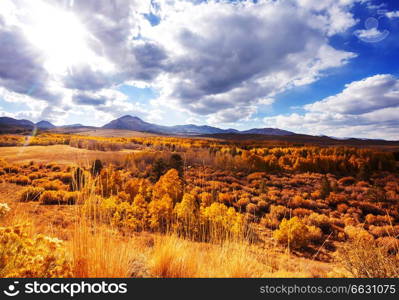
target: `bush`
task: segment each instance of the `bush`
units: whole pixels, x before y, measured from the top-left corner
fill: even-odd
[[[29,177],[22,175],[19,175],[12,177],[10,180],[11,183],[14,183],[20,185],[26,185],[30,184],[31,181],[30,181]]]
[[[368,214],[365,219],[366,223],[378,226],[385,225],[389,225],[393,223],[393,218],[387,215],[378,215]]]
[[[52,179],[57,179],[63,183],[67,185],[71,185],[73,181],[72,175],[73,174],[69,173],[58,172],[53,175]]]
[[[72,276],[71,266],[65,257],[65,252],[62,246],[62,241],[42,235],[29,236],[24,226],[13,226],[11,227],[0,227],[0,240],[1,244],[0,263],[0,276],[11,278],[59,278]]]
[[[29,236],[26,225],[16,225],[18,226],[0,227],[0,243],[1,247],[0,256],[0,277],[5,278],[53,278],[72,277],[71,265],[66,258],[66,254],[61,240],[42,235]],[[0,202],[0,216],[4,216],[10,210],[7,204]]]
[[[51,191],[68,190],[69,187],[61,182],[60,180],[56,179],[57,180],[49,181],[45,181],[42,185],[42,187],[46,190]]]
[[[65,204],[72,205],[77,203],[80,195],[80,192],[74,191],[76,192],[65,192],[63,198],[63,203],[61,204]]]
[[[310,232],[308,227],[297,217],[293,217],[291,220],[283,219],[280,225],[278,230],[273,233],[273,238],[281,244],[293,249],[299,249],[309,244],[312,238],[311,232]]]
[[[271,219],[274,219],[281,220],[284,218],[288,218],[290,215],[290,210],[287,208],[283,206],[279,205],[275,206],[276,205],[271,205],[269,215]]]
[[[241,198],[237,201],[236,205],[239,211],[245,211],[245,209],[250,202],[250,199],[246,197],[242,197],[244,198]]]
[[[39,203],[46,205],[62,205],[75,204],[78,198],[78,193],[74,192],[56,191],[44,191],[41,195],[39,199]]]
[[[345,233],[349,239],[350,240],[356,242],[361,241],[370,242],[374,242],[374,237],[363,228],[359,227],[350,226],[346,226],[344,230]]]
[[[331,231],[332,227],[332,222],[331,222],[329,217],[328,216],[316,213],[312,213],[312,214],[308,216],[307,220],[307,224],[310,225],[312,225],[318,227],[323,230],[324,233],[328,233]]]
[[[230,206],[234,201],[234,195],[230,193],[219,193],[218,196],[219,202],[220,202],[226,205]]]
[[[258,208],[257,205],[253,204],[254,203],[249,203],[248,205],[247,203],[246,209],[245,209],[247,213],[254,215],[258,212]]]
[[[352,185],[356,183],[356,179],[352,177],[347,176],[349,177],[344,177],[338,180],[338,183],[343,186],[348,186]]]
[[[25,188],[22,192],[20,198],[20,202],[38,201],[41,195],[45,190],[45,189],[41,187],[37,187],[32,186]]]
[[[361,238],[352,239],[339,249],[338,254],[338,260],[343,266],[353,277],[360,278],[395,278],[399,277],[399,260],[394,256],[387,253],[386,245],[381,246],[373,240]]]
[[[213,201],[213,197],[211,193],[204,192],[199,195],[201,206],[206,207],[207,207],[211,205]]]
[[[262,200],[257,203],[258,209],[261,212],[265,212],[267,210],[268,206],[267,202],[263,200]]]

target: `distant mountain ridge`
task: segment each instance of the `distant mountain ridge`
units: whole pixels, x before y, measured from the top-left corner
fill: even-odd
[[[37,128],[42,129],[49,129],[56,128],[56,126],[51,123],[47,121],[43,121],[45,120],[38,122],[35,124]]]
[[[76,124],[56,126],[49,122],[44,120],[36,123],[25,119],[19,120],[8,117],[0,117],[0,134],[8,134],[12,133],[29,134],[36,128],[37,129],[55,132],[77,133],[86,131],[102,129],[124,130],[165,135],[196,136],[206,138],[216,138],[230,140],[275,140],[299,143],[326,144],[345,144],[362,145],[366,144],[371,145],[396,145],[399,141],[389,141],[374,139],[348,138],[338,138],[334,137],[299,134],[293,132],[275,128],[257,128],[241,131],[234,129],[222,129],[215,127],[204,125],[201,126],[192,124],[185,125],[165,126],[146,122],[135,116],[126,115],[110,122],[101,127],[87,126],[80,124]]]
[[[217,134],[225,134],[229,133],[236,134],[248,134],[246,133],[269,135],[294,135],[295,133],[287,131],[274,128],[261,128],[253,129],[245,131],[239,131],[235,129],[222,129],[215,127],[205,125],[201,126],[192,124],[185,125],[165,126],[155,124],[146,122],[139,118],[135,116],[126,115],[122,117],[112,121],[102,127],[106,129],[121,129],[126,130],[150,132],[155,133],[167,134],[190,135]]]
[[[21,120],[14,119],[9,117],[0,117],[0,126],[10,127],[14,126],[21,127],[29,127],[33,128],[35,125],[34,123],[28,120],[23,119]]]
[[[34,123],[31,121],[23,119],[22,120],[18,120],[13,118],[7,117],[0,117],[0,133],[4,133],[23,132],[28,130],[32,130],[36,128],[38,129],[47,130],[51,129],[56,128],[56,126],[49,122],[44,120],[36,123]]]
[[[244,131],[240,131],[235,129],[223,129],[206,125],[196,125],[192,124],[184,125],[167,126],[159,125],[143,121],[143,120],[135,116],[125,115],[106,124],[101,128],[108,129],[117,129],[164,134],[179,135],[193,135],[216,134],[250,134],[273,135],[279,136],[294,135],[295,133],[289,131],[273,128],[256,128]],[[42,130],[48,130],[56,128],[70,128],[91,127],[78,124],[56,126],[49,122],[44,120],[37,123],[36,124],[28,120],[19,120],[7,117],[0,117],[0,125],[4,131],[6,129],[12,130],[13,128],[17,130],[33,130],[35,127]]]

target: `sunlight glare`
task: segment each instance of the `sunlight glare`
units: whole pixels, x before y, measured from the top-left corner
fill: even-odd
[[[107,60],[96,55],[88,46],[87,41],[91,38],[90,34],[79,20],[72,12],[63,10],[46,4],[32,6],[29,12],[30,22],[24,29],[27,36],[31,43],[43,51],[46,58],[46,62],[44,66],[51,74],[63,74],[69,71],[71,67],[89,63],[94,69],[109,70],[113,67]]]

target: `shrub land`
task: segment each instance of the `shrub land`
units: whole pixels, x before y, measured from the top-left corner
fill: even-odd
[[[0,160],[0,188],[4,201],[0,206],[0,234],[1,244],[0,271],[3,277],[241,277],[283,276],[294,277],[398,277],[399,263],[398,243],[399,223],[399,176],[394,152],[346,147],[301,145],[256,141],[226,141],[210,139],[167,137],[107,138],[45,133],[32,137],[6,135],[0,136],[0,145],[29,151],[30,146],[64,145],[70,147],[103,152],[118,152],[117,156],[99,157],[83,163],[45,162],[39,157],[30,161],[19,161]],[[13,199],[4,199],[8,189],[12,190]],[[135,151],[123,154],[126,149]]]

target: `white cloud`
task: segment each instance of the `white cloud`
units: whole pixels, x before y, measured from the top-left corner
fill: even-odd
[[[399,133],[398,129],[399,123],[399,80],[391,75],[377,75],[346,85],[346,88],[340,93],[317,102],[303,106],[306,111],[303,115],[296,113],[288,115],[281,115],[264,118],[265,124],[298,132],[310,134],[322,134],[340,137],[347,137],[354,136],[358,137],[381,138],[399,140]]]
[[[200,115],[209,115],[213,121],[226,119],[234,121],[248,118],[248,111],[253,111],[252,106],[262,103],[262,99],[271,98],[280,92],[294,86],[309,84],[321,77],[326,70],[344,65],[355,54],[334,49],[327,43],[329,34],[342,32],[355,23],[353,17],[342,4],[334,5],[332,1],[323,8],[333,14],[336,9],[353,21],[344,23],[338,18],[329,18],[322,12],[314,10],[306,5],[300,6],[291,1],[261,1],[254,3],[248,1],[234,4],[214,1],[198,4],[190,3],[167,5],[162,6],[159,14],[162,19],[158,26],[145,28],[144,37],[156,40],[166,51],[168,58],[168,69],[155,83],[161,94],[159,102],[179,107]],[[319,20],[324,16],[323,23]],[[232,110],[239,111],[232,114]]]
[[[399,106],[399,80],[391,75],[386,74],[384,75],[377,75],[358,81],[348,84],[342,92],[338,94],[317,102],[305,106],[306,111],[319,112],[328,111],[338,113],[358,115],[383,108]]]
[[[399,18],[399,11],[390,11],[392,12],[387,12],[386,15],[387,17],[392,19],[393,18]]]

